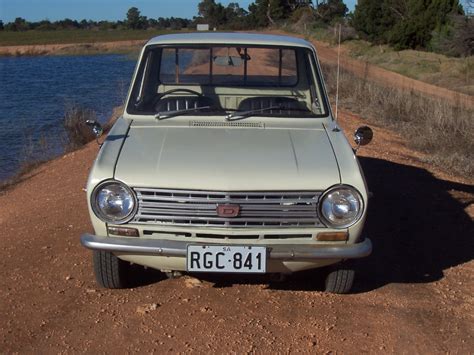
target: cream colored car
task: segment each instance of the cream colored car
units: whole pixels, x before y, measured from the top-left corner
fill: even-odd
[[[372,250],[371,242],[362,233],[368,205],[367,187],[354,151],[333,118],[314,47],[305,40],[284,36],[235,33],[188,33],[159,36],[149,41],[142,50],[122,117],[118,119],[105,140],[92,169],[87,186],[88,203],[95,234],[82,234],[81,243],[93,251],[94,270],[99,284],[109,288],[124,288],[131,281],[128,273],[131,263],[157,269],[172,275],[184,272],[264,273],[289,274],[297,271],[327,266],[326,291],[340,293],[349,292],[355,273],[349,260],[368,256]],[[356,131],[356,143],[361,145],[369,142],[373,134],[367,126]],[[89,122],[98,136],[102,128],[95,122]]]

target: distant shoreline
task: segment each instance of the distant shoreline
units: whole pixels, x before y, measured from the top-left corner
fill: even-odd
[[[127,53],[138,52],[147,40],[126,40],[122,41],[85,43],[53,44],[22,45],[4,46],[0,46],[0,56],[6,57],[15,56],[30,56],[53,55],[70,55],[93,54],[118,53]]]

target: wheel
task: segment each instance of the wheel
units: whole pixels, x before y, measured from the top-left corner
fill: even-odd
[[[97,283],[102,287],[112,289],[124,288],[128,286],[130,282],[130,278],[131,264],[120,259],[110,252],[102,251],[93,251],[93,258],[94,272]]]
[[[351,290],[354,280],[355,275],[355,271],[353,267],[347,262],[343,262],[332,266],[329,272],[326,277],[325,284],[325,291],[330,293],[343,294],[347,293]]]

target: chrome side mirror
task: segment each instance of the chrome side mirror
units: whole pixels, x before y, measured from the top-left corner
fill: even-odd
[[[96,138],[97,144],[101,145],[100,144],[98,140],[102,135],[103,133],[103,128],[101,125],[101,124],[94,120],[86,120],[86,125],[90,127],[92,131]]]
[[[366,145],[370,143],[373,137],[373,132],[371,128],[367,126],[361,126],[355,131],[354,136],[354,140],[357,145],[357,149],[356,150],[361,146]]]

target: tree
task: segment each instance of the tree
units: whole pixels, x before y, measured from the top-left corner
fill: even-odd
[[[13,21],[15,22],[9,23],[7,24],[5,29],[11,31],[26,31],[29,29],[29,25],[26,21],[26,20],[20,17],[18,17]]]
[[[360,0],[355,8],[352,24],[356,30],[370,40],[376,42],[389,43],[398,49],[413,48],[427,48],[435,31],[441,31],[446,26],[450,26],[450,19],[452,15],[461,14],[462,10],[458,0]]]
[[[128,11],[126,15],[126,23],[128,28],[131,29],[142,29],[146,28],[147,18],[143,16],[140,15],[140,11],[135,7],[131,7]]]
[[[371,41],[376,42],[385,42],[388,33],[395,23],[393,12],[387,11],[386,0],[359,0],[354,12],[351,23],[357,31]]]
[[[327,24],[331,23],[335,19],[340,18],[344,18],[348,11],[347,7],[342,0],[329,0],[319,4],[316,9],[316,13],[319,17],[321,21]]]
[[[465,56],[465,57],[474,55],[474,18],[469,16],[459,15],[452,15],[448,24],[439,30],[434,32],[429,46],[430,50],[452,56]]]
[[[238,3],[234,3],[232,2],[228,4],[228,5],[225,9],[226,18],[229,22],[233,21],[238,18],[242,18],[246,16],[248,12],[241,8]]]
[[[38,23],[37,22],[36,30],[44,31],[53,30],[55,29],[51,22],[48,20],[43,20]]]
[[[198,5],[198,12],[201,17],[212,27],[217,27],[221,25],[224,25],[227,21],[225,8],[219,3],[216,3],[215,0],[202,0]]]
[[[452,27],[450,16],[463,13],[458,0],[433,0],[429,1],[417,0],[408,0],[406,9],[404,13],[397,13],[398,17],[396,23],[390,31],[388,38],[388,42],[398,49],[415,48],[427,48],[433,36],[433,32],[446,30],[445,26]],[[397,0],[384,0],[390,5],[390,9],[394,9],[393,5]]]
[[[284,0],[256,0],[255,3],[249,4],[250,18],[250,22],[254,24],[254,27],[265,27],[270,24],[274,25],[277,22],[287,18],[291,15],[291,11],[290,1]]]
[[[225,10],[226,24],[228,28],[235,30],[243,30],[248,28],[246,21],[246,16],[247,18],[248,13],[245,9],[241,8],[238,3],[229,3]]]
[[[256,0],[255,2],[250,4],[248,8],[249,8],[249,12],[248,23],[252,27],[264,27],[268,26],[269,22],[267,15],[268,0]]]

